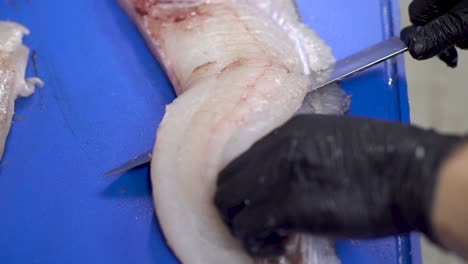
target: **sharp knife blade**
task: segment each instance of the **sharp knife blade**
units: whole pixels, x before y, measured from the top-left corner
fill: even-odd
[[[402,42],[398,37],[394,37],[363,50],[350,56],[336,62],[331,68],[324,71],[328,77],[323,79],[312,87],[309,92],[311,92],[326,86],[330,84],[344,79],[380,63],[386,60],[403,53],[408,50],[404,42]],[[148,151],[126,162],[114,169],[106,173],[103,177],[108,177],[126,172],[132,169],[150,162],[152,155],[152,151]]]
[[[394,37],[374,45],[352,55],[336,62],[332,67],[322,72],[329,76],[313,86],[309,92],[313,91],[349,77],[389,59],[394,57],[407,51],[408,49],[404,42],[397,37]]]
[[[106,173],[102,176],[105,177],[109,177],[115,175],[124,173],[139,166],[143,165],[150,162],[152,157],[152,152],[151,150],[137,156],[126,162]]]

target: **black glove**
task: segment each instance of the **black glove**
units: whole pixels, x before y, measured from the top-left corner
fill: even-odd
[[[456,67],[458,63],[458,57],[455,45],[463,49],[468,48],[468,0],[415,0],[410,4],[409,11],[410,19],[413,25],[402,30],[401,35],[401,39],[409,46],[409,51],[413,58],[420,60],[428,59],[437,56],[450,67]]]
[[[261,257],[278,256],[284,253],[283,237],[287,234],[302,232],[333,238],[373,238],[419,230],[435,241],[431,228],[430,213],[434,188],[439,168],[444,159],[461,139],[455,136],[447,136],[405,125],[341,116],[305,115],[296,117],[259,141],[222,171],[219,176],[215,202],[222,218],[251,255]]]

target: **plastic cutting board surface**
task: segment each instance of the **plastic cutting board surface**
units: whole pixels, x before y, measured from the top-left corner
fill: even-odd
[[[17,101],[15,118],[0,167],[0,263],[100,263],[177,263],[161,234],[151,200],[151,189],[147,165],[119,177],[104,179],[100,176],[108,170],[151,147],[154,143],[156,129],[164,113],[165,105],[173,100],[174,94],[168,81],[157,63],[150,54],[137,30],[114,0],[1,0],[0,5],[0,20],[13,20],[23,24],[32,31],[24,42],[36,53],[35,60],[38,75],[45,81],[45,86],[30,97]],[[335,0],[297,0],[298,5],[306,23],[312,26],[333,49],[335,56],[339,59],[399,32],[398,4],[389,0],[363,0],[357,1]],[[353,100],[350,114],[408,122],[408,103],[403,65],[401,60],[383,64],[341,83]],[[383,264],[420,263],[419,248],[416,237],[404,236],[370,241],[337,241],[337,251],[344,264],[378,263]],[[35,75],[32,60],[28,67],[28,75]]]

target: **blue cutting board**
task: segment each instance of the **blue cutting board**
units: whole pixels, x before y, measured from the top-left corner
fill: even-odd
[[[155,138],[155,132],[164,112],[164,108],[174,97],[171,86],[133,25],[113,0],[83,0],[75,1],[53,0],[1,0],[0,5],[0,19],[17,21],[27,26],[32,32],[24,41],[36,52],[35,60],[38,74],[47,84],[31,97],[18,100],[15,119],[0,167],[0,264],[17,263],[177,263],[165,243],[152,206],[148,168],[144,166],[117,178],[101,178],[104,172],[151,147]],[[299,0],[298,4],[305,20],[328,42],[338,59],[399,32],[397,1],[383,0],[331,0],[323,1]],[[403,65],[401,61],[381,65],[341,84],[352,96],[353,103],[350,114],[408,122],[408,103]],[[337,250],[344,264],[371,263],[391,264],[402,263],[420,263],[418,237],[403,236],[372,241],[351,241],[337,242]],[[35,71],[30,63],[27,74],[34,75]]]

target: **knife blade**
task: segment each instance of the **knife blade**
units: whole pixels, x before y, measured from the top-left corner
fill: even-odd
[[[311,92],[354,75],[362,71],[405,52],[408,49],[404,42],[397,37],[394,37],[369,47],[350,56],[343,59],[339,60],[331,67],[321,72],[327,76],[312,86],[309,92]],[[135,157],[119,166],[104,174],[104,177],[107,177],[124,173],[132,169],[150,162],[152,156],[152,152],[151,150]]]
[[[103,177],[108,177],[113,176],[118,174],[122,174],[130,170],[150,162],[152,157],[152,151],[150,150],[144,153],[137,156],[115,168],[104,174]]]
[[[350,56],[343,59],[339,60],[331,67],[323,71],[327,77],[319,81],[319,82],[312,86],[309,92],[316,90],[354,75],[360,72],[376,65],[382,62],[392,58],[407,51],[408,49],[404,42],[397,37],[393,37],[387,40],[386,40],[353,54]]]

